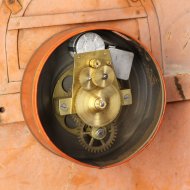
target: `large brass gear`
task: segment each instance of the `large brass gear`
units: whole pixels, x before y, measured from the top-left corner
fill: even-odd
[[[100,127],[105,126],[114,121],[116,118],[121,109],[121,100],[119,91],[112,85],[109,86],[103,89],[97,89],[89,91],[84,91],[81,87],[79,90],[76,97],[75,101],[75,105],[76,111],[79,116],[87,125],[96,127]]]
[[[106,136],[105,134],[100,138],[96,137],[94,133],[96,133],[97,130],[98,132],[98,128],[94,127],[86,125],[85,125],[81,128],[80,133],[78,137],[78,139],[81,145],[88,151],[93,153],[104,152],[111,148],[116,138],[117,132],[117,127],[116,122],[114,122],[104,127],[99,128],[100,130],[101,128],[101,132],[105,131],[106,132]]]

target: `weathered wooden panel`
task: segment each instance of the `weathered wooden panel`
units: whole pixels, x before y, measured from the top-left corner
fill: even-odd
[[[164,77],[166,78],[165,82],[166,80],[167,97],[167,101],[170,102],[186,100],[189,100],[190,98],[190,73],[188,74],[179,74],[171,76],[171,75]]]
[[[5,47],[6,41],[7,23],[9,19],[10,11],[3,2],[0,6],[0,77],[0,87],[8,82],[8,76],[6,71],[7,71],[6,55],[6,51]]]
[[[55,14],[45,15],[35,16],[17,17],[11,18],[9,22],[8,29],[9,30],[22,29],[29,28],[42,27],[51,26],[64,25],[82,23],[100,22],[105,21],[122,20],[138,18],[142,18],[147,16],[144,10],[144,8],[140,7],[128,7],[130,8],[116,9],[107,10],[99,11],[101,10],[96,11],[84,12],[75,12],[60,14]]]
[[[190,102],[182,102],[178,103],[172,103],[167,106],[165,117],[163,122],[163,126],[152,144],[140,154],[128,163],[113,168],[102,170],[80,166],[55,155],[39,144],[29,131],[25,123],[21,123],[8,125],[0,125],[0,189],[13,190],[21,189],[26,190],[61,190],[98,190],[108,190],[106,189],[115,190],[182,190],[189,189],[190,185],[189,177],[190,165],[190,151],[188,151],[190,142],[190,129],[189,125],[190,121],[189,113],[190,109]],[[183,115],[183,117],[178,116]]]
[[[2,95],[0,97],[0,109],[5,109],[1,112],[0,110],[0,123],[0,124],[5,123],[11,123],[25,120],[23,118],[21,107],[20,98],[20,93],[16,93],[18,94],[14,94]]]
[[[184,15],[180,17],[166,29],[166,32],[164,36],[165,43],[164,50],[165,70],[166,75],[167,74],[173,74],[190,72],[190,57],[189,59],[190,51],[190,25],[189,27],[190,19],[190,13],[185,13]]]
[[[146,11],[148,16],[147,19],[148,17],[149,28],[149,32],[151,37],[150,41],[152,49],[152,52],[154,56],[160,64],[163,70],[163,65],[162,50],[160,30],[160,26],[156,10],[155,9],[154,5],[152,1],[153,0],[140,0]]]
[[[25,16],[43,15],[50,14],[59,14],[73,12],[87,11],[102,10],[117,9],[129,7],[129,3],[128,0],[81,0],[48,0],[48,2],[47,4],[47,0],[30,0],[30,3],[25,12]]]
[[[15,81],[21,81],[23,74],[24,70],[20,69],[19,61],[18,56],[18,30],[14,30],[12,31],[8,31],[6,37],[6,47],[7,59],[8,73],[9,83]]]
[[[138,19],[139,31],[139,39],[143,44],[144,45],[146,46],[148,50],[152,51],[151,43],[150,39],[150,35],[149,30],[148,23],[147,19],[143,18],[139,18],[141,19]]]

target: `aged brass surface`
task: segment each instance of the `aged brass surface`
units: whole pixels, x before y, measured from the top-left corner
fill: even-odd
[[[112,85],[102,89],[97,89],[90,91],[86,91],[81,88],[78,92],[75,100],[75,104],[76,112],[83,121],[88,125],[98,127],[107,125],[113,121],[116,118],[120,111],[121,107],[121,98],[120,93],[116,87]],[[97,108],[96,103],[98,99],[101,99],[106,102],[107,106],[103,109]]]
[[[68,77],[72,77],[73,73],[73,67],[68,67],[62,74],[58,81],[57,81],[56,85],[54,89],[53,98],[54,109],[56,114],[55,115],[62,127],[67,131],[72,134],[77,135],[79,134],[79,127],[83,126],[85,124],[80,120],[79,120],[77,115],[76,114],[70,115],[72,116],[68,119],[71,121],[75,124],[73,127],[70,127],[68,123],[67,122],[67,115],[71,113],[71,104],[72,102],[68,100],[71,100],[71,93],[72,87],[66,91],[67,90],[63,88],[63,81]],[[63,109],[64,107],[68,107],[69,106],[69,109]],[[65,102],[66,106],[62,105],[63,102],[64,104]],[[68,104],[69,102],[69,105]],[[64,111],[65,110],[67,111]]]
[[[104,88],[112,84],[115,79],[115,75],[113,69],[109,66],[105,66],[107,65],[103,66],[95,70],[92,75],[92,80],[95,85],[99,87]]]
[[[86,55],[78,54],[76,55],[77,65],[71,66],[62,73],[57,82],[54,90],[53,99],[57,119],[65,130],[77,136],[80,144],[88,151],[93,153],[106,151],[110,148],[116,139],[117,129],[115,119],[119,113],[123,102],[122,98],[123,90],[120,91],[119,87],[111,62],[111,58],[108,51],[86,53]],[[72,77],[72,84],[66,88],[64,84],[68,77]],[[127,93],[131,99],[129,88],[127,89]],[[72,126],[69,125],[73,122]],[[90,59],[85,59],[87,57]],[[104,59],[100,58],[104,57]]]
[[[92,59],[91,61],[90,59],[89,65],[94,68],[99,68],[101,65],[101,61],[97,59]]]
[[[109,64],[110,70],[113,69],[112,65],[110,64],[111,62],[111,58],[110,51],[108,50],[98,50],[100,51],[86,52],[88,53],[75,54],[74,57],[74,63],[73,78],[72,95],[73,101],[75,101],[76,93],[77,95],[78,91],[81,87],[81,83],[78,82],[80,81],[84,84],[92,83],[98,88],[97,84],[94,83],[94,81],[93,77],[96,77],[96,73],[95,75],[96,70],[102,67],[107,65],[108,62]],[[115,79],[114,77],[114,86],[118,88],[119,91],[119,88],[116,77]],[[86,67],[92,67],[92,69],[88,71],[84,70]],[[84,72],[84,73],[82,72],[83,70]],[[82,85],[83,88],[84,85]]]
[[[85,53],[79,54],[75,54],[74,59],[73,84],[72,90],[73,108],[73,113],[77,113],[77,115],[81,118],[83,122],[90,126],[97,127],[101,127],[105,126],[109,124],[116,118],[120,111],[122,104],[122,98],[117,80],[114,71],[113,67],[111,63],[112,62],[111,55],[109,50],[99,50],[101,51],[96,51]]]
[[[71,114],[77,114],[85,124],[95,127],[102,127],[107,125],[111,123],[115,120],[121,109],[122,105],[128,105],[132,104],[131,90],[129,89],[120,90],[119,86],[112,64],[111,56],[109,50],[101,50],[97,51],[79,54],[75,54],[74,59],[74,68],[69,70],[62,74],[57,83],[54,92],[54,103],[56,112],[61,116],[65,116]],[[72,87],[72,91],[71,88],[69,93],[65,91],[63,87],[63,82],[68,75],[73,76]],[[70,97],[67,96],[70,92]]]
[[[70,133],[71,133],[78,137],[78,140],[82,147],[88,151],[94,153],[102,152],[108,150],[114,142],[116,138],[117,130],[116,119],[120,112],[123,105],[128,105],[132,104],[131,89],[126,89],[120,90],[120,86],[117,80],[112,64],[111,56],[109,50],[103,50],[101,51],[91,52],[79,54],[75,54],[74,59],[74,67],[72,65],[63,71],[58,80],[55,86],[53,96],[53,101],[56,117],[63,128]]]
[[[72,114],[72,98],[64,98],[66,99],[61,99],[57,100],[60,102],[58,103],[60,115],[65,115]]]
[[[120,91],[122,95],[122,105],[128,105],[132,104],[132,98],[131,89],[125,89]]]
[[[85,67],[87,68],[82,69],[79,76],[79,81],[82,87],[86,90],[91,90],[95,88],[95,85],[92,81],[92,74],[94,70],[94,69],[90,67]]]

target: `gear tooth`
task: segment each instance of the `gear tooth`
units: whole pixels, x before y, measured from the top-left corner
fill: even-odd
[[[86,150],[90,151],[90,148],[89,147],[85,147]]]
[[[96,151],[94,149],[90,149],[92,153],[96,153]]]

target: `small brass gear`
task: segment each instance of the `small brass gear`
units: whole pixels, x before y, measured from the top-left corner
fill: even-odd
[[[87,90],[91,90],[95,88],[96,87],[92,81],[92,74],[94,71],[94,69],[89,67],[87,67],[83,69],[82,70],[80,73],[79,77],[79,81],[81,85],[83,88],[83,89]]]
[[[99,128],[98,130],[98,128],[86,125],[85,124],[82,128],[81,126],[80,134],[78,137],[78,139],[81,145],[88,151],[93,153],[104,152],[111,148],[116,138],[117,132],[117,126],[115,121],[107,126]],[[101,129],[101,130],[99,134],[101,135],[97,137],[98,136],[94,135],[94,132],[99,132],[97,131]]]
[[[107,87],[102,89],[98,88],[90,91],[86,91],[81,88],[78,91],[75,100],[75,106],[76,112],[78,115],[87,125],[97,127],[101,127],[106,126],[114,121],[121,110],[121,96],[119,92],[115,86],[111,85]],[[96,104],[97,103],[99,104],[98,108]]]
[[[115,75],[113,69],[109,66],[103,65],[105,66],[102,66],[96,69],[95,70],[92,74],[92,82],[97,86],[101,88],[104,88],[112,84],[115,78]]]

